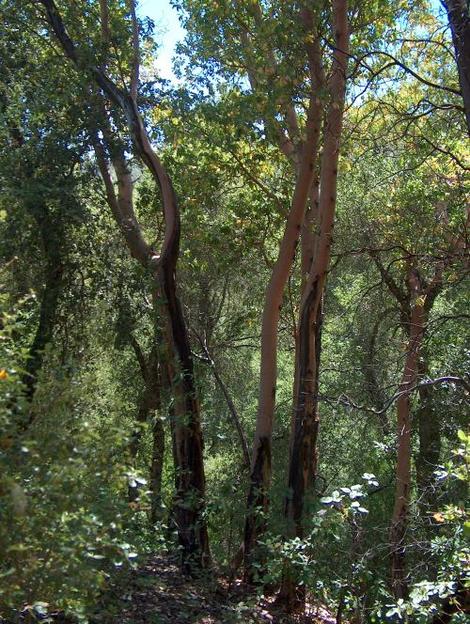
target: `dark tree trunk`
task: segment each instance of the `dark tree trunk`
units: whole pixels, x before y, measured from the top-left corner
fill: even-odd
[[[189,339],[180,302],[177,296],[174,275],[171,265],[163,264],[159,272],[160,307],[165,320],[163,332],[166,337],[168,373],[167,377],[174,400],[174,415],[173,440],[176,486],[176,497],[174,505],[174,517],[179,530],[179,539],[182,550],[182,564],[184,573],[189,573],[199,568],[207,567],[210,561],[209,543],[206,523],[203,518],[205,487],[205,478],[203,460],[203,443],[199,412],[199,406],[194,381],[194,374]]]
[[[60,296],[63,288],[63,280],[64,268],[62,256],[62,233],[59,225],[51,220],[48,208],[45,203],[40,202],[39,204],[29,207],[29,212],[34,217],[40,233],[45,261],[44,274],[44,287],[40,296],[40,308],[39,321],[34,339],[30,347],[28,357],[22,379],[25,389],[25,394],[29,402],[34,398],[37,382],[37,378],[43,363],[45,349],[53,337],[56,324]],[[31,423],[33,415],[29,415],[27,426]]]
[[[318,411],[318,388],[321,347],[322,304],[330,257],[335,215],[338,165],[345,95],[349,45],[348,8],[347,0],[334,0],[332,4],[333,12],[333,26],[336,44],[328,87],[330,99],[326,114],[323,132],[323,150],[320,169],[320,191],[318,207],[319,236],[314,256],[304,287],[300,310],[296,371],[293,424],[290,451],[288,486],[290,492],[285,505],[285,515],[288,536],[303,537],[303,514],[307,487],[316,471],[316,444],[319,424]],[[287,562],[278,602],[284,602],[287,609],[292,609],[305,602],[305,591],[291,565]]]
[[[388,309],[376,320],[369,338],[368,347],[364,354],[361,367],[363,372],[366,390],[373,405],[378,412],[378,420],[381,432],[385,436],[390,435],[390,427],[388,421],[386,410],[383,409],[387,399],[384,390],[379,382],[377,374],[376,351],[376,344],[380,326],[386,315],[392,310]]]
[[[300,320],[298,356],[299,368],[297,394],[297,402],[294,407],[294,431],[289,468],[288,488],[292,495],[287,498],[285,513],[287,521],[294,524],[287,531],[292,535],[303,537],[302,519],[305,491],[308,485],[313,485],[316,472],[316,444],[319,425],[318,408],[318,398],[319,366],[321,350],[322,307],[321,298],[317,299],[317,293],[315,288],[309,295]]]
[[[284,514],[287,522],[286,536],[303,538],[303,513],[307,489],[313,490],[317,468],[317,445],[319,426],[318,395],[319,379],[319,368],[321,351],[322,313],[322,295],[318,301],[316,289],[312,289],[307,298],[301,314],[298,336],[297,356],[298,368],[295,393],[294,416],[288,478],[288,490],[290,494],[286,497]],[[299,585],[297,575],[290,565],[286,564],[283,571],[283,576],[278,601],[290,611],[303,606],[305,602],[305,585]]]
[[[135,16],[135,4],[131,2],[134,58],[130,92],[126,92],[112,81],[101,66],[91,63],[84,65],[79,46],[70,38],[54,0],[39,0],[45,8],[47,20],[65,54],[83,74],[87,75],[110,101],[124,112],[129,133],[137,155],[149,171],[160,190],[164,215],[165,231],[161,250],[158,254],[145,239],[133,209],[133,182],[121,149],[116,155],[116,141],[109,142],[108,149],[114,161],[119,191],[117,198],[101,142],[96,131],[94,145],[98,163],[104,180],[108,202],[126,240],[130,252],[153,277],[155,291],[160,293],[162,314],[166,330],[163,335],[167,344],[169,364],[173,367],[173,374],[168,377],[175,400],[175,430],[174,441],[177,489],[176,518],[182,552],[182,566],[186,573],[208,565],[210,559],[207,529],[204,516],[205,483],[203,460],[203,448],[199,409],[195,389],[192,359],[185,320],[176,292],[176,267],[179,254],[180,232],[180,214],[170,177],[152,146],[137,105],[138,57],[138,29]],[[109,139],[111,125],[101,110],[100,117],[104,117],[103,138]]]
[[[452,33],[452,37],[455,51],[460,84],[468,130],[470,135],[470,21],[469,6],[467,0],[443,0],[443,4],[446,9]]]
[[[263,485],[271,475],[271,440],[267,437],[259,437],[257,450],[252,465],[250,485],[247,504],[248,513],[245,520],[244,541],[244,582],[251,584],[255,582],[257,573],[261,573],[264,562],[264,558],[261,553],[258,544],[258,537],[266,532],[269,503],[267,494]],[[254,567],[255,561],[259,567]]]
[[[148,423],[151,416],[156,410],[161,411],[162,406],[161,393],[161,384],[159,358],[158,351],[159,340],[157,335],[154,336],[153,347],[147,358],[136,339],[131,332],[129,339],[137,358],[144,384],[144,390],[141,396],[136,417],[136,424],[132,433],[129,445],[129,452],[131,464],[134,465],[143,431],[144,423]],[[130,501],[135,501],[139,496],[139,485],[129,486],[129,497]],[[159,499],[161,494],[160,489],[157,493],[152,488],[152,500],[155,495]],[[153,458],[150,470],[151,476],[153,473]]]

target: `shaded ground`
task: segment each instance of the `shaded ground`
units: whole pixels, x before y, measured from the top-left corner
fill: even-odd
[[[273,600],[266,599],[257,604],[254,596],[247,596],[240,584],[229,585],[224,579],[217,578],[215,574],[200,580],[189,580],[182,576],[175,562],[167,558],[153,557],[144,565],[132,573],[126,581],[107,591],[92,620],[93,624],[228,624],[239,622],[258,624],[277,624],[294,622],[306,624],[335,624],[335,619],[322,608],[310,609],[309,615],[293,618],[289,618],[276,611]]]

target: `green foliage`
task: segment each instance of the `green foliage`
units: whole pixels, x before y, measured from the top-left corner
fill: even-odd
[[[454,248],[457,237],[467,243],[465,208],[468,192],[468,150],[449,35],[435,6],[423,2],[367,1],[352,6],[351,76],[339,175],[338,212],[324,310],[319,398],[320,426],[318,475],[306,498],[305,537],[291,539],[283,517],[291,419],[296,324],[300,305],[300,274],[298,253],[281,309],[271,500],[258,580],[273,588],[289,566],[314,598],[354,622],[426,622],[464,579],[470,521],[467,508],[469,438],[465,432],[469,385],[443,382],[413,390],[413,481],[408,536],[410,599],[396,602],[390,592],[388,549],[396,454],[395,395],[402,373],[406,328],[400,306],[370,254],[374,250],[388,274],[405,294],[410,264],[429,282],[442,268],[442,287],[429,312],[421,362],[420,382],[453,375],[468,384],[468,264],[463,247]],[[99,596],[108,592],[117,573],[140,564],[148,553],[179,550],[172,515],[175,479],[171,438],[173,397],[168,397],[141,422],[138,418],[147,382],[137,355],[163,349],[152,307],[154,292],[150,274],[131,258],[110,212],[92,152],[92,137],[96,119],[90,76],[59,56],[57,46],[39,16],[40,4],[5,0],[0,9],[5,35],[0,44],[0,321],[0,617],[15,618],[23,607],[40,616],[60,607],[86,621]],[[277,147],[276,128],[288,131],[279,103],[291,98],[303,133],[309,75],[297,2],[174,0],[188,33],[177,57],[182,83],[166,86],[153,74],[156,48],[151,21],[139,20],[143,68],[138,104],[151,137],[171,175],[182,216],[182,237],[177,280],[191,339],[205,442],[206,510],[215,569],[228,570],[242,542],[248,475],[230,408],[214,369],[224,384],[251,447],[257,411],[261,320],[265,289],[275,262],[295,179],[295,168]],[[128,87],[133,55],[128,2],[109,1],[111,45],[103,41],[97,0],[86,2],[56,2],[72,37],[79,42],[82,67],[99,64],[122,89]],[[161,197],[141,162],[131,158],[136,213],[146,238],[158,249],[164,237]],[[42,320],[51,266],[62,268],[58,294],[32,400],[24,390],[33,347]],[[427,466],[432,477],[425,489],[417,481],[421,448],[420,413],[427,404],[437,419],[438,465]],[[153,492],[151,465],[154,449],[152,426],[158,418],[166,433],[161,492]],[[313,14],[330,71],[329,3],[317,3]],[[132,150],[122,115],[108,102],[116,134],[130,158]],[[243,600],[239,606],[240,622],[250,610]],[[150,517],[157,497],[158,519]],[[274,50],[275,72],[267,50]]]

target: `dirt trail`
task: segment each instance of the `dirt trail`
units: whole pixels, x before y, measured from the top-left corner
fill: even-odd
[[[322,608],[311,609],[309,614],[301,617],[289,618],[276,611],[273,600],[266,599],[256,602],[255,596],[248,596],[240,584],[229,585],[227,581],[213,574],[198,580],[189,580],[182,576],[175,561],[164,557],[153,557],[144,565],[132,572],[125,582],[120,583],[106,592],[91,622],[97,624],[231,624],[236,622],[258,624],[286,624],[295,622],[305,624],[335,624],[335,618]]]

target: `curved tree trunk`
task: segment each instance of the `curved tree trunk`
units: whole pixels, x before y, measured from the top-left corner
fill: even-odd
[[[175,373],[168,378],[175,401],[174,449],[177,478],[177,524],[182,553],[182,569],[187,573],[207,565],[210,561],[207,529],[204,517],[205,482],[203,460],[203,445],[198,402],[196,396],[192,359],[186,324],[176,290],[176,266],[179,254],[180,232],[180,213],[169,175],[152,147],[136,102],[139,63],[138,36],[134,0],[129,0],[133,25],[133,60],[129,93],[118,87],[106,74],[102,67],[84,61],[78,46],[70,38],[54,0],[39,0],[45,8],[47,20],[66,56],[101,89],[106,98],[124,113],[135,151],[149,171],[160,190],[164,216],[165,229],[161,252],[157,253],[145,240],[133,209],[132,181],[120,142],[112,140],[108,146],[116,172],[119,194],[115,193],[104,151],[96,132],[94,140],[95,152],[105,185],[108,203],[128,245],[130,252],[152,276],[158,309],[162,316],[165,329],[163,336],[166,342],[169,362]],[[103,136],[108,140],[112,133],[105,114],[100,110]]]
[[[312,11],[305,6],[300,8],[298,16],[305,33],[304,44],[310,77],[310,92],[304,134],[300,130],[295,104],[287,95],[280,96],[277,102],[287,129],[287,134],[274,116],[265,120],[267,129],[276,136],[279,148],[295,167],[296,181],[290,210],[277,258],[266,291],[262,318],[260,382],[258,410],[252,458],[244,537],[244,577],[246,582],[252,582],[256,573],[255,558],[260,562],[260,557],[253,552],[258,543],[259,536],[264,532],[268,509],[268,493],[271,477],[271,443],[276,391],[277,371],[277,331],[283,294],[294,260],[314,173],[321,127],[323,105],[319,95],[324,83],[324,76],[319,39]],[[250,65],[251,33],[246,28],[241,35],[242,45],[247,53],[247,70],[250,83],[255,93],[259,82],[259,70]],[[263,79],[271,81],[277,70],[276,54],[269,47],[266,51],[266,67],[261,72]],[[253,14],[257,27],[262,27],[263,18],[261,5],[255,2]]]

